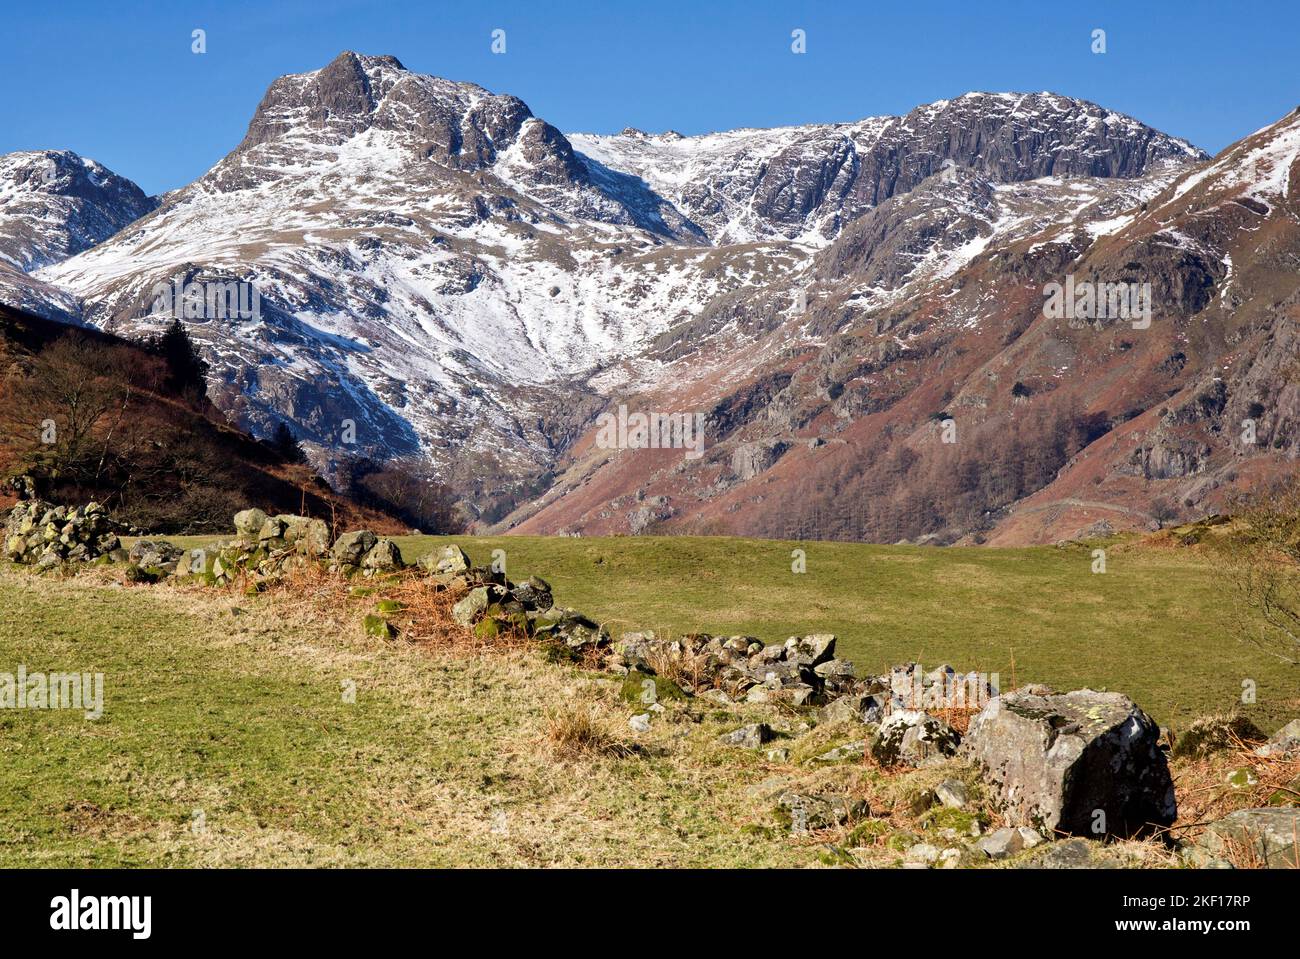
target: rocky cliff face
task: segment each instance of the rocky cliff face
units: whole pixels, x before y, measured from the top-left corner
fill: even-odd
[[[24,273],[60,261],[96,245],[157,207],[157,200],[146,196],[139,187],[94,161],[66,151],[45,150],[0,155],[0,260]]]
[[[73,294],[28,276],[31,271],[63,260],[96,245],[157,207],[157,200],[146,196],[138,186],[95,162],[67,151],[46,150],[14,153],[0,156],[0,303],[68,322],[76,322],[81,310]]]
[[[704,241],[700,231],[639,181],[576,154],[565,137],[512,97],[407,71],[395,59],[347,53],[317,72],[280,78],[265,95],[240,146],[196,183],[171,195],[157,213],[108,243],[41,273],[41,278],[86,298],[86,320],[131,336],[152,332],[165,320],[153,312],[157,284],[247,284],[259,293],[259,313],[232,323],[196,315],[192,329],[213,363],[212,394],[219,403],[259,433],[288,417],[326,470],[343,454],[431,455],[473,500],[527,486],[548,469],[556,447],[595,394],[582,381],[603,364],[636,350],[645,336],[724,289],[753,280],[757,266],[725,256],[715,266],[692,270]]]
[[[722,242],[774,236],[825,240],[837,236],[845,225],[894,196],[906,193],[945,168],[973,171],[994,182],[1011,183],[1051,176],[1137,177],[1165,165],[1207,159],[1197,148],[1094,104],[1052,94],[972,94],[919,107],[903,117],[872,118],[855,123],[730,132],[689,138],[673,133],[654,136],[632,130],[616,136],[573,136],[578,149],[612,166],[633,172]]]

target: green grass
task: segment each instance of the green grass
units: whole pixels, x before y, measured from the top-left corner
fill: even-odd
[[[522,865],[762,866],[819,864],[825,840],[796,841],[771,826],[772,789],[838,790],[870,773],[857,763],[812,770],[796,764],[855,733],[825,727],[789,735],[790,764],[715,744],[717,734],[758,718],[777,722],[759,706],[723,710],[695,702],[670,704],[645,736],[632,736],[616,678],[548,664],[537,651],[466,656],[370,638],[360,625],[376,598],[358,598],[339,620],[308,599],[201,588],[121,587],[107,568],[66,580],[0,568],[0,672],[59,670],[105,673],[105,712],[97,722],[71,711],[0,710],[0,866],[231,865],[469,866]],[[808,543],[805,574],[790,571],[792,543],[703,538],[506,538],[456,538],[479,563],[503,548],[511,578],[537,573],[550,581],[559,600],[622,628],[750,633],[770,641],[813,631],[835,631],[843,652],[871,671],[909,660],[996,671],[1019,680],[1120,689],[1168,725],[1235,708],[1244,678],[1258,684],[1258,702],[1245,710],[1267,731],[1298,715],[1297,672],[1234,638],[1226,613],[1229,603],[1214,563],[1193,551],[1111,545],[1105,575],[1093,575],[1088,549],[937,549]],[[591,703],[600,741],[636,740],[644,748],[571,758],[548,743],[553,717]],[[407,537],[400,542],[408,561],[444,542],[434,537]]]
[[[558,601],[605,621],[611,628],[751,634],[769,642],[811,632],[835,632],[840,652],[864,670],[881,671],[907,661],[1000,673],[1003,683],[1045,682],[1059,688],[1107,688],[1128,694],[1159,722],[1180,727],[1197,716],[1240,707],[1244,681],[1255,683],[1256,703],[1241,707],[1269,732],[1300,713],[1300,668],[1284,664],[1241,639],[1232,621],[1232,598],[1213,557],[1192,550],[1109,544],[1104,574],[1094,574],[1090,547],[936,548],[814,542],[801,543],[716,537],[405,537],[396,538],[408,563],[447,541],[459,542],[476,563],[489,563],[493,550],[505,550],[508,575],[515,580],[536,573],[551,582]],[[806,551],[806,573],[792,573],[793,549]]]
[[[125,588],[86,577],[64,581],[0,568],[0,672],[79,671],[105,674],[104,715],[94,722],[73,710],[0,709],[0,866],[487,866],[510,865],[771,866],[812,864],[816,853],[775,837],[755,837],[742,828],[762,812],[744,790],[765,774],[751,755],[716,756],[710,742],[726,725],[697,718],[661,718],[642,740],[650,748],[641,755],[563,759],[547,746],[547,716],[574,703],[595,702],[612,735],[629,736],[626,708],[616,705],[617,681],[546,664],[537,652],[458,656],[372,640],[354,622],[366,600],[340,625],[330,625],[273,596],[250,597],[220,590],[181,591],[169,586]],[[344,683],[356,684],[354,702],[345,701]]]
[[[1091,548],[937,548],[705,538],[629,537],[602,539],[501,537],[461,540],[475,562],[487,562],[493,549],[504,549],[512,578],[535,572],[550,580],[560,601],[620,626],[756,635],[768,642],[814,631],[836,633],[841,654],[870,671],[909,661],[999,672],[1006,685],[1014,672],[1017,682],[1045,682],[1063,690],[1088,686],[1126,692],[1161,723],[1181,724],[1206,713],[1230,710],[1240,703],[1243,680],[1256,683],[1256,704],[1246,709],[1268,731],[1300,714],[1300,668],[1286,665],[1240,639],[1231,621],[1232,599],[1214,560],[1191,551],[1110,545],[1104,574],[1093,574]],[[414,559],[435,545],[433,537],[399,539],[404,555]],[[806,551],[806,573],[791,572],[793,549]]]

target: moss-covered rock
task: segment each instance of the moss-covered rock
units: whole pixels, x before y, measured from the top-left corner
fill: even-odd
[[[390,622],[381,615],[373,614],[367,614],[364,619],[363,624],[364,630],[368,635],[385,640],[395,639],[399,632]]]
[[[1238,713],[1202,717],[1195,720],[1176,737],[1171,753],[1176,758],[1203,759],[1215,753],[1237,748],[1240,742],[1248,743],[1261,741],[1267,737],[1248,717]]]
[[[624,677],[620,695],[624,701],[635,704],[646,705],[657,702],[686,700],[686,694],[677,684],[663,677],[639,671],[631,671]]]
[[[136,564],[128,564],[123,571],[124,581],[129,584],[142,585],[157,583],[161,578],[158,571],[143,567]]]
[[[458,624],[465,627],[470,627],[487,609],[490,604],[489,593],[489,587],[484,586],[472,590],[452,607],[452,618]]]

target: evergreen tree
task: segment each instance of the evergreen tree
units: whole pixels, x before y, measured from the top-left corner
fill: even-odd
[[[167,387],[173,393],[183,396],[203,396],[206,392],[206,376],[209,366],[201,357],[197,348],[179,318],[174,318],[165,332],[151,343],[151,351],[162,358],[166,364],[168,372]]]
[[[307,463],[307,455],[302,449],[292,431],[284,422],[279,422],[269,444],[281,458],[290,463]]]

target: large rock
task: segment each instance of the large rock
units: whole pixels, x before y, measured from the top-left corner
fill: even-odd
[[[851,694],[835,700],[821,710],[821,721],[825,723],[844,722],[879,723],[884,715],[885,700],[881,695]]]
[[[919,767],[934,765],[956,754],[960,745],[960,736],[945,722],[924,712],[913,710],[898,710],[885,717],[870,745],[871,756],[882,766],[905,765]]]
[[[423,556],[417,561],[420,567],[434,574],[455,574],[467,572],[471,567],[470,557],[456,544],[450,544],[440,549]]]
[[[1207,827],[1197,843],[1212,856],[1240,866],[1256,865],[1271,868],[1300,869],[1300,808],[1258,808],[1237,810]]]
[[[753,723],[724,734],[718,738],[723,744],[752,749],[757,749],[774,738],[774,731],[765,723]]]
[[[489,593],[489,588],[485,586],[472,590],[452,607],[452,618],[458,624],[465,627],[469,627],[473,625],[481,614],[488,608],[490,602]]]
[[[536,576],[530,576],[526,582],[514,585],[511,590],[514,598],[528,610],[543,610],[548,609],[554,605],[552,589],[546,581]]]
[[[329,553],[331,543],[329,526],[324,520],[286,514],[282,514],[273,518],[281,524],[283,538],[287,546],[292,547],[298,554],[319,559]]]
[[[260,509],[253,508],[238,512],[234,515],[233,522],[238,538],[245,540],[256,540],[262,528],[267,521],[268,517],[266,513]]]
[[[788,824],[791,832],[800,833],[849,824],[868,817],[871,811],[865,801],[842,795],[813,795],[785,792],[777,798],[777,816]]]
[[[363,569],[378,571],[389,571],[401,569],[404,565],[400,550],[392,540],[385,538],[381,538],[364,554],[360,564]]]
[[[1264,758],[1281,758],[1285,759],[1300,758],[1300,719],[1296,719],[1285,725],[1256,750],[1257,754]]]
[[[359,566],[363,557],[374,547],[377,541],[377,537],[371,530],[359,530],[346,532],[340,536],[331,549],[331,555],[336,564],[342,566]]]
[[[181,548],[165,540],[140,539],[128,550],[128,561],[144,569],[159,569],[169,574],[177,569],[177,565],[185,551]]]
[[[975,842],[976,848],[992,859],[1004,859],[1028,848],[1034,848],[1046,840],[1034,829],[1023,827],[1001,827]]]
[[[987,773],[986,784],[1009,826],[1030,826],[1045,834],[1062,833],[1099,838],[1105,835],[1130,838],[1173,823],[1176,816],[1174,789],[1165,758],[1158,746],[1159,728],[1127,696],[1084,689],[1064,694],[1040,695],[1018,691],[994,698],[972,722],[965,740],[965,750]]]
[[[801,637],[792,637],[785,642],[787,653],[785,658],[801,666],[814,667],[832,660],[835,652],[836,638],[833,634],[814,634]]]

